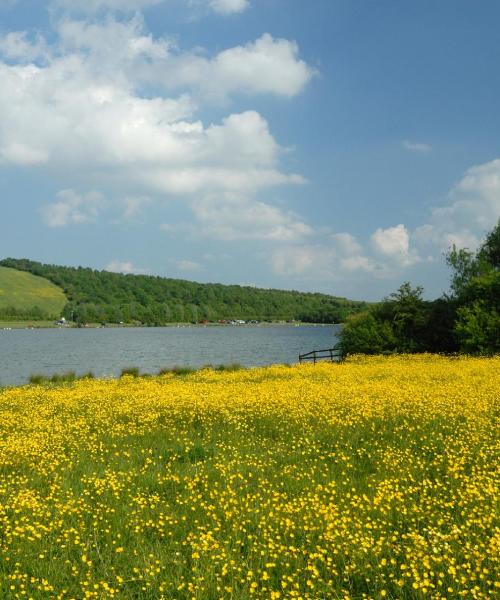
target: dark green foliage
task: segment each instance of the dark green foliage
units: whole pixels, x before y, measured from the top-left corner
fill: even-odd
[[[354,353],[425,352],[437,352],[450,353],[459,351],[484,355],[500,352],[500,220],[495,228],[487,235],[484,242],[476,253],[463,249],[452,248],[446,257],[447,263],[453,270],[451,285],[451,295],[429,302],[422,299],[422,287],[412,288],[409,283],[402,284],[399,290],[379,305],[374,305],[368,312],[349,318],[341,333],[341,349],[343,354]]]
[[[483,243],[475,255],[466,250],[457,251],[455,246],[448,256],[448,262],[454,269],[454,274],[452,280],[453,299],[457,305],[457,317],[454,327],[454,331],[460,342],[460,347],[465,352],[484,355],[500,352],[500,219],[494,229],[487,234]]]
[[[178,376],[189,375],[197,370],[193,368],[188,366],[176,366],[169,368],[162,368],[158,373],[159,376],[170,374]]]
[[[52,383],[67,383],[76,381],[77,379],[88,378],[88,374],[78,378],[74,371],[69,371],[61,374],[54,374],[50,376],[43,375],[39,374],[34,374],[29,377],[29,383],[38,385]]]
[[[479,251],[478,256],[480,260],[490,265],[495,269],[500,269],[500,218],[496,226],[492,231],[488,233]]]
[[[180,376],[188,375],[193,373],[196,370],[194,368],[186,366],[174,366],[170,371],[173,375]]]
[[[62,288],[69,301],[62,314],[67,320],[79,323],[98,322],[158,325],[175,322],[193,322],[237,319],[266,321],[287,320],[298,320],[323,323],[342,322],[348,316],[366,309],[368,304],[316,293],[307,293],[217,284],[203,284],[181,280],[141,275],[126,275],[83,268],[76,268],[47,265],[25,259],[10,259],[0,260],[0,265],[28,272],[45,278]]]
[[[48,377],[40,374],[31,374],[29,378],[29,383],[37,385],[44,383],[48,381]]]
[[[126,367],[121,370],[121,377],[128,376],[135,377],[139,377],[140,373],[139,372],[139,368],[135,367]]]
[[[486,355],[500,352],[500,313],[493,307],[484,302],[478,300],[470,305],[461,307],[458,311],[458,318],[455,327],[456,333],[461,343],[462,350],[469,353]]]
[[[341,335],[340,349],[343,355],[356,353],[371,354],[380,354],[396,350],[396,342],[392,328],[388,321],[378,321],[373,314],[369,312],[362,314],[353,316],[347,321],[342,330]]]
[[[50,320],[51,316],[46,312],[42,310],[39,306],[33,306],[30,308],[17,308],[13,306],[0,307],[0,320],[31,320],[35,321],[46,320]]]
[[[351,317],[345,324],[341,333],[340,347],[343,354],[361,353],[368,354],[428,352],[456,352],[459,348],[452,330],[456,314],[453,302],[440,299],[431,302],[422,300],[422,287],[413,288],[406,282],[387,299],[364,314]]]
[[[214,370],[222,372],[235,372],[243,369],[244,367],[239,363],[232,363],[225,365],[226,364],[221,364],[217,366],[216,366]]]

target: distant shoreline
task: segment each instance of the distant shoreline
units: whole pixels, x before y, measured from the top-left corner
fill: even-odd
[[[169,323],[161,325],[121,324],[116,323],[103,325],[98,323],[91,323],[84,326],[79,326],[75,323],[69,323],[65,325],[59,325],[51,321],[0,321],[0,330],[27,329],[92,329],[107,328],[111,329],[124,328],[182,328],[195,327],[199,328],[210,327],[268,327],[272,326],[291,327],[311,326],[320,327],[330,327],[338,325],[340,323],[330,323],[284,322],[264,322],[239,324],[221,323],[193,323],[187,322],[173,323]]]

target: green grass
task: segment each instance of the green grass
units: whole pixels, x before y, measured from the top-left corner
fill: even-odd
[[[56,328],[54,319],[41,321],[32,319],[29,320],[27,319],[21,321],[3,320],[0,315],[0,329],[10,328],[11,329],[24,329],[32,327],[39,329],[42,328]]]
[[[206,368],[184,377],[184,368],[172,369],[162,377],[75,381],[71,372],[43,382],[49,385],[7,389],[0,393],[0,598],[128,600],[266,600],[292,598],[307,600],[409,600],[471,598],[486,600],[496,597],[493,580],[498,567],[498,473],[498,399],[500,359],[405,357],[352,358],[343,363],[237,370],[237,365]]]
[[[4,308],[14,307],[17,311],[28,312],[36,306],[50,317],[58,317],[61,313],[67,301],[66,297],[61,289],[44,278],[38,277],[29,273],[15,270],[10,268],[0,267],[0,314]],[[8,318],[12,321],[12,316]]]

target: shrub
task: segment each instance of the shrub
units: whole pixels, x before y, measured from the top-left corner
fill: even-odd
[[[126,367],[121,370],[121,377],[128,376],[135,377],[139,377],[140,373],[139,372],[139,368],[135,367]]]

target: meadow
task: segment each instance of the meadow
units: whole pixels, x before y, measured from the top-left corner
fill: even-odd
[[[61,288],[46,279],[24,272],[0,266],[0,326],[12,326],[11,324],[5,325],[3,321],[39,320],[43,318],[58,318],[61,314],[67,300]],[[16,312],[12,313],[13,308]]]
[[[347,599],[376,598],[411,599],[498,598],[498,557],[500,553],[500,530],[498,522],[500,358],[418,356],[352,358],[342,363],[227,371],[204,370],[145,378],[126,376],[116,380],[83,380],[6,389],[0,392],[0,598],[240,599],[257,598]]]

